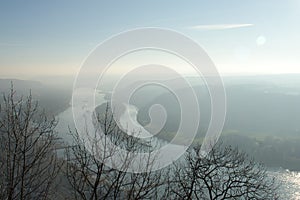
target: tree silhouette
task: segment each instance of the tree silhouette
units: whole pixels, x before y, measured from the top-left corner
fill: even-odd
[[[97,133],[89,133],[90,137],[85,139],[90,141],[91,146],[88,150],[84,139],[80,138],[78,132],[71,133],[73,136],[74,144],[67,149],[66,154],[67,166],[66,175],[70,184],[73,198],[78,199],[87,199],[91,200],[104,199],[156,199],[160,197],[166,196],[166,192],[161,189],[162,186],[168,186],[167,182],[168,176],[168,169],[157,171],[151,171],[152,164],[153,160],[147,155],[144,159],[148,161],[148,172],[142,173],[131,173],[127,172],[130,163],[133,162],[134,152],[145,151],[150,147],[147,144],[134,137],[128,135],[120,130],[115,122],[108,106],[107,106],[103,114],[98,114],[95,120],[95,126],[101,126],[105,136],[98,138],[95,134]],[[113,146],[108,145],[107,139],[120,147],[127,149],[129,153],[130,151],[133,155],[126,155],[123,159],[123,163],[119,170],[106,166],[105,163],[110,161],[113,155],[117,153],[118,150]],[[103,152],[99,153],[97,147],[100,143],[104,147]]]
[[[175,185],[173,191],[176,199],[208,199],[212,200],[231,199],[270,199],[274,200],[279,198],[276,192],[278,186],[273,178],[269,177],[264,166],[255,162],[244,153],[239,151],[237,148],[232,148],[229,146],[224,147],[220,144],[217,144],[207,156],[203,158],[198,157],[199,146],[192,148],[187,154],[184,162],[176,166],[174,181]]]
[[[38,104],[33,102],[31,94],[25,99],[21,97],[17,98],[12,86],[10,93],[3,96],[3,102],[0,109],[0,194],[0,198],[9,200],[16,199],[49,199],[52,195],[55,179],[59,171],[61,165],[56,155],[55,142],[56,136],[54,130],[56,123],[55,119],[49,120],[38,108]]]

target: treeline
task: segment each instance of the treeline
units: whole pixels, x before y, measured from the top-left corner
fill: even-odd
[[[86,141],[81,138],[77,132],[70,131],[74,139],[72,144],[65,145],[58,137],[54,129],[57,123],[56,119],[49,119],[46,114],[40,111],[30,95],[25,99],[17,99],[15,92],[12,88],[10,93],[4,96],[0,111],[0,199],[10,200],[15,199],[126,199],[280,199],[276,193],[277,185],[275,180],[267,175],[265,167],[255,162],[237,149],[222,145],[216,145],[210,153],[204,158],[198,157],[199,145],[189,149],[185,156],[164,169],[151,171],[152,163],[156,160],[149,160],[146,173],[132,173],[126,172],[133,159],[131,156],[125,156],[121,170],[108,167],[104,164],[109,162],[118,149],[112,147],[108,145],[108,140],[132,153],[149,150],[149,145],[133,137],[122,134],[112,117],[107,111],[98,115],[95,119],[95,124],[102,128],[105,137],[100,137],[93,133],[88,133],[91,144],[87,149]],[[65,150],[63,156],[58,153],[63,146]],[[98,144],[105,148],[99,153]]]

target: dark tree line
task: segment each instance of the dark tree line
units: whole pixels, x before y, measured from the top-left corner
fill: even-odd
[[[133,161],[132,156],[126,156],[122,171],[107,167],[104,163],[110,159],[118,150],[107,144],[108,140],[132,152],[152,151],[148,144],[126,134],[119,129],[108,109],[104,112],[97,115],[94,123],[103,129],[106,137],[100,138],[93,133],[89,139],[92,144],[88,150],[86,145],[77,132],[70,132],[73,136],[73,143],[66,148],[64,158],[57,156],[57,147],[59,143],[54,129],[56,124],[55,119],[48,119],[38,108],[30,96],[25,99],[21,98],[17,99],[16,95],[12,88],[9,95],[4,96],[4,102],[1,106],[0,115],[0,199],[83,199],[87,200],[108,199],[233,199],[279,199],[276,193],[277,185],[274,179],[267,176],[266,169],[260,164],[256,163],[245,154],[234,148],[216,145],[205,159],[198,156],[199,146],[191,147],[184,157],[168,167],[160,170],[152,171],[151,168],[154,161],[145,156],[149,163],[147,167],[149,172],[139,173],[132,173],[126,172],[129,163]],[[101,155],[97,154],[97,147],[100,143],[105,147]]]

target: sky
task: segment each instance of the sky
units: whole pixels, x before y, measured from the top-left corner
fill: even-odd
[[[11,1],[0,1],[0,78],[30,78],[38,76],[75,75],[79,69],[83,61],[96,46],[106,39],[120,32],[136,28],[147,27],[158,27],[172,29],[188,36],[201,45],[212,59],[221,74],[266,74],[289,73],[300,73],[300,0],[256,0],[242,1],[238,0],[214,1],[188,0],[184,1],[168,0],[161,1],[157,0],[147,1],[143,0],[119,1],[92,1],[66,0],[36,1],[32,0],[22,1],[9,0]]]

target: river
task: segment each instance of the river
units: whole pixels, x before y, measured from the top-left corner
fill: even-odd
[[[292,172],[288,170],[282,169],[276,170],[269,170],[268,172],[270,176],[275,177],[279,181],[280,185],[279,192],[281,195],[281,199],[292,200],[300,200],[300,172]],[[69,107],[68,109],[61,113],[57,117],[59,122],[56,129],[62,139],[66,141],[71,141],[72,137],[68,134],[69,128],[74,131],[75,129],[72,111],[72,107]],[[127,105],[128,112],[121,116],[120,120],[120,124],[124,126],[127,125],[128,129],[128,117],[131,117],[131,120],[133,120],[133,125],[137,123],[136,116],[138,111],[137,108],[131,105]],[[101,104],[106,102],[104,93],[96,93],[96,101],[97,105],[101,105]],[[148,137],[148,132],[141,128],[142,137]]]
[[[281,199],[288,200],[300,200],[300,172],[295,172],[287,170],[281,169],[277,169],[279,170],[269,170],[268,173],[271,176],[276,178],[280,185],[278,191],[281,196]]]

